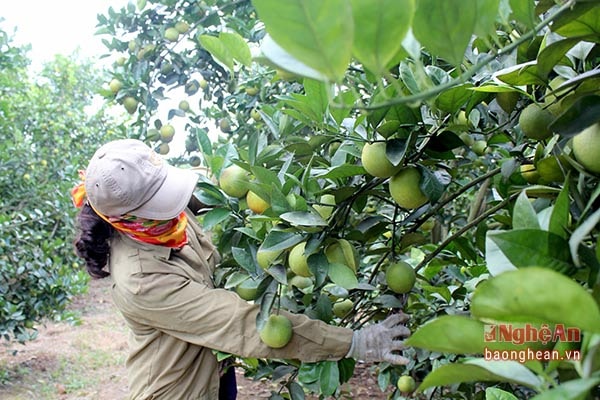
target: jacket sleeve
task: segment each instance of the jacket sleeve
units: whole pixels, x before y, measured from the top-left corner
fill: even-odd
[[[350,329],[328,325],[322,321],[311,319],[305,315],[280,311],[291,320],[293,327],[292,339],[285,347],[278,349],[269,348],[260,340],[256,325],[256,320],[259,309],[258,305],[248,303],[232,291],[210,287],[203,283],[192,280],[184,276],[173,274],[142,274],[138,293],[125,299],[118,296],[114,300],[120,302],[122,311],[138,321],[152,326],[183,341],[244,357],[267,358],[296,359],[306,362],[314,362],[324,360],[337,360],[343,358],[349,350],[353,333]]]

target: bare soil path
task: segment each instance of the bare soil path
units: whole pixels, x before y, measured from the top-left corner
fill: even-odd
[[[123,400],[127,398],[127,379],[124,365],[127,354],[127,328],[111,301],[109,291],[110,279],[91,281],[88,294],[77,297],[69,307],[70,312],[78,316],[78,324],[63,322],[48,322],[39,327],[38,339],[22,345],[15,342],[3,342],[0,346],[0,400]],[[392,392],[391,386],[387,393],[382,393],[377,384],[375,375],[368,366],[357,365],[355,373],[348,386],[348,399],[386,399]],[[244,377],[242,372],[238,371],[238,400],[267,399],[272,390],[277,390],[278,385],[270,381],[254,381]],[[307,395],[307,399],[317,399]]]

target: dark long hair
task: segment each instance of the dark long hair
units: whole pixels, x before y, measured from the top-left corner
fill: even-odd
[[[107,267],[110,250],[110,239],[115,229],[99,216],[96,213],[90,205],[86,202],[80,211],[77,217],[77,223],[78,233],[74,243],[76,253],[79,257],[83,258],[86,264],[87,271],[91,277],[98,279],[104,278],[110,275],[110,272],[105,269]]]

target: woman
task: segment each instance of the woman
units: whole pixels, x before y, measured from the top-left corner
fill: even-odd
[[[96,151],[85,172],[84,182],[73,190],[74,203],[82,208],[78,217],[79,233],[75,243],[77,254],[85,260],[88,272],[94,278],[113,277],[112,295],[130,330],[130,352],[127,362],[131,399],[236,399],[236,389],[233,367],[221,372],[213,349],[244,357],[294,359],[310,362],[350,357],[367,361],[385,361],[404,365],[409,361],[396,353],[404,347],[400,339],[409,335],[409,330],[401,324],[407,319],[403,314],[392,316],[383,322],[355,331],[282,311],[293,322],[292,340],[284,348],[275,349],[268,347],[260,340],[256,327],[256,318],[260,308],[243,300],[234,292],[214,287],[211,277],[221,258],[197,222],[191,209],[197,202],[193,196],[198,177],[194,172],[170,166],[150,148],[138,140],[126,139],[107,143]]]

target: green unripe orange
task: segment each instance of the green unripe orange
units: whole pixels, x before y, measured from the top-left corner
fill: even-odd
[[[228,119],[224,118],[219,121],[219,127],[222,132],[227,133],[231,132],[231,125]]]
[[[138,101],[133,97],[128,96],[123,100],[123,104],[126,110],[129,114],[133,114],[136,112],[138,105]]]
[[[193,167],[197,167],[201,165],[201,158],[198,156],[192,156],[189,161],[190,165]]]
[[[301,242],[294,246],[290,252],[288,258],[288,263],[290,268],[296,275],[304,277],[308,277],[312,275],[309,268],[307,261],[307,256],[304,254],[305,250],[306,242]]]
[[[529,183],[533,184],[538,182],[540,176],[535,166],[531,164],[522,164],[519,169],[521,176]]]
[[[311,286],[313,283],[311,278],[296,275],[289,279],[289,285],[294,286],[300,289],[305,289]]]
[[[484,140],[477,140],[475,141],[474,141],[471,147],[474,153],[480,156],[485,154],[487,147],[487,142]]]
[[[248,207],[252,211],[257,214],[261,214],[270,207],[270,204],[255,193],[249,190],[246,195],[246,200]]]
[[[335,196],[331,194],[325,194],[320,197],[319,202],[320,204],[313,205],[313,207],[321,217],[326,221],[331,215],[333,213],[334,207],[336,204],[335,200]]]
[[[600,123],[595,124],[590,126],[578,134],[573,139],[573,152],[576,160],[585,168],[589,171],[600,175]]]
[[[175,25],[175,29],[181,34],[187,33],[190,27],[188,23],[184,21],[178,21]]]
[[[325,249],[325,254],[329,263],[333,263],[345,265],[351,269],[352,271],[356,273],[359,264],[357,252],[353,245],[349,241],[345,239],[339,239],[334,242],[328,245]]]
[[[253,96],[259,93],[259,88],[255,86],[249,86],[245,88],[245,93],[251,96]]]
[[[259,266],[263,269],[268,269],[273,262],[278,258],[282,251],[272,250],[266,250],[259,248],[256,255],[257,262]]]
[[[174,136],[175,132],[175,130],[173,126],[169,124],[166,124],[161,127],[159,131],[160,135],[160,138],[162,142],[167,143],[171,142]]]
[[[224,192],[230,196],[240,198],[244,197],[248,191],[248,189],[245,185],[250,179],[250,175],[246,170],[235,164],[233,164],[223,170],[219,178],[219,186]]]
[[[386,282],[389,288],[394,292],[400,294],[408,293],[413,287],[416,281],[416,275],[411,265],[403,261],[400,261],[389,266],[386,271],[385,276]]]
[[[258,296],[258,286],[260,282],[251,278],[244,281],[236,286],[235,290],[242,299],[249,301],[255,300]]]
[[[506,113],[510,114],[514,109],[520,97],[519,93],[515,91],[511,91],[509,92],[500,92],[496,94],[496,100],[498,104]]]
[[[162,155],[165,155],[169,153],[170,151],[170,145],[169,147],[168,143],[161,143],[159,146],[158,153]]]
[[[291,321],[286,317],[282,315],[271,314],[268,318],[265,324],[259,333],[260,339],[268,346],[272,348],[281,348],[287,345],[291,340],[293,333],[293,329]]]
[[[189,102],[186,100],[181,100],[179,103],[178,108],[183,111],[185,112],[189,111],[190,107]]]
[[[406,167],[401,170],[389,180],[389,191],[391,196],[398,205],[404,208],[411,209],[420,207],[428,201],[427,196],[421,191],[420,184],[421,174],[416,167]]]
[[[354,304],[352,300],[350,299],[344,299],[344,300],[334,303],[332,308],[333,312],[334,315],[340,318],[342,318],[346,316],[353,308]]]
[[[409,393],[413,392],[416,388],[416,383],[414,379],[410,376],[408,375],[403,375],[398,379],[397,386],[399,391],[403,393]]]
[[[119,80],[115,78],[111,80],[109,84],[109,87],[112,93],[116,94],[123,86],[122,82]]]
[[[546,139],[553,135],[549,127],[549,124],[554,120],[554,115],[537,104],[533,103],[524,108],[519,117],[519,124],[524,135],[529,138],[539,140]]]
[[[164,35],[165,39],[166,39],[171,42],[174,42],[178,40],[180,32],[175,28],[171,27],[166,29]]]
[[[376,177],[386,178],[391,176],[398,172],[401,169],[401,165],[395,166],[389,161],[386,155],[386,142],[375,142],[373,143],[366,143],[363,147],[361,157],[362,165],[369,174]]]
[[[250,114],[251,118],[255,121],[257,121],[257,122],[261,120],[261,116],[258,110],[254,109],[250,112]]]

